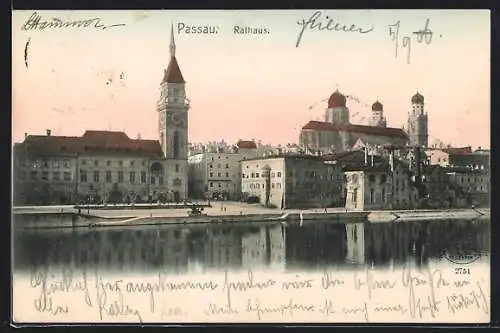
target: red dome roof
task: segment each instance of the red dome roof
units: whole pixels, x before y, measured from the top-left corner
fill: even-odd
[[[376,102],[372,104],[372,111],[383,111],[383,104],[382,104],[377,100]]]
[[[341,107],[345,107],[346,105],[346,97],[337,90],[330,96],[330,97],[328,100],[328,108]]]
[[[414,104],[423,104],[424,102],[424,97],[418,92],[412,97],[411,102]]]

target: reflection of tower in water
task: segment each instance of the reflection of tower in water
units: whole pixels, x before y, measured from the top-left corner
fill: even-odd
[[[417,224],[414,228],[410,223],[350,223],[345,225],[347,240],[347,247],[346,262],[359,265],[367,265],[370,267],[399,266],[407,262],[412,249],[417,244],[419,258],[422,256],[427,256],[427,252],[423,251],[426,240],[424,236],[420,236],[420,229]]]

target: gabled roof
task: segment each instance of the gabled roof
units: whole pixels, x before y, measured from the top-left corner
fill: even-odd
[[[398,137],[404,139],[408,139],[407,134],[403,130],[398,128],[382,127],[378,127],[362,125],[358,125],[350,124],[344,125],[332,123],[317,121],[310,121],[302,127],[302,130],[328,131],[335,132],[347,132],[360,133],[372,135],[391,137]]]
[[[173,83],[184,84],[185,82],[179,66],[178,64],[175,56],[172,56],[167,69],[164,72],[164,77],[162,81],[162,83]]]

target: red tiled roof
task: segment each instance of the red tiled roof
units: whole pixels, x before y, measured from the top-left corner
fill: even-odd
[[[467,154],[471,154],[472,152],[472,150],[470,146],[468,147],[464,147],[448,148],[440,149],[444,152],[450,154],[458,155]]]
[[[24,146],[26,152],[32,154],[44,156],[59,155],[101,154],[124,154],[157,157],[162,157],[162,152],[161,147],[159,142],[154,140],[142,140],[130,139],[124,132],[100,131],[86,131],[83,136],[79,137],[51,136],[43,135],[29,135],[21,145]]]
[[[406,139],[408,138],[406,134],[402,129],[396,128],[391,128],[377,127],[361,125],[355,125],[351,124],[345,125],[316,121],[309,121],[306,125],[302,127],[302,130],[328,131],[339,132],[347,132],[360,133],[372,135],[391,137],[397,137],[401,138]]]
[[[175,83],[184,84],[185,82],[175,56],[174,55],[171,59],[167,69],[164,72],[164,77],[162,83]]]
[[[243,140],[239,140],[236,144],[237,147],[241,149],[253,149],[257,148],[256,143],[253,141]]]

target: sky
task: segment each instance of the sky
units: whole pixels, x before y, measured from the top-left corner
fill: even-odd
[[[22,141],[25,134],[43,134],[50,128],[53,135],[78,136],[90,129],[124,131],[132,138],[158,139],[157,101],[160,95],[160,83],[169,61],[170,28],[173,23],[176,43],[176,56],[186,82],[186,92],[191,104],[189,112],[189,142],[253,139],[272,144],[298,142],[301,127],[311,120],[322,120],[327,105],[325,101],[336,89],[357,99],[347,99],[352,123],[367,124],[372,102],[380,100],[389,126],[399,128],[406,123],[411,98],[417,91],[424,95],[429,121],[429,143],[438,139],[453,146],[490,147],[490,12],[486,10],[322,10],[316,22],[327,23],[327,16],[339,24],[374,30],[368,33],[320,30],[308,26],[304,31],[298,48],[296,42],[302,27],[299,23],[309,19],[316,10],[244,11],[37,11],[43,22],[56,18],[72,21],[100,18],[101,25],[125,24],[104,29],[91,26],[76,28],[21,29],[34,11],[13,11],[12,83],[13,93],[13,141]],[[218,34],[189,34],[177,28],[183,26],[216,26]],[[412,32],[424,29],[427,18],[433,35],[430,44],[420,43]],[[235,27],[267,28],[270,34],[258,35],[233,33]],[[399,22],[398,54],[388,27]],[[407,58],[409,40],[410,64]]]

